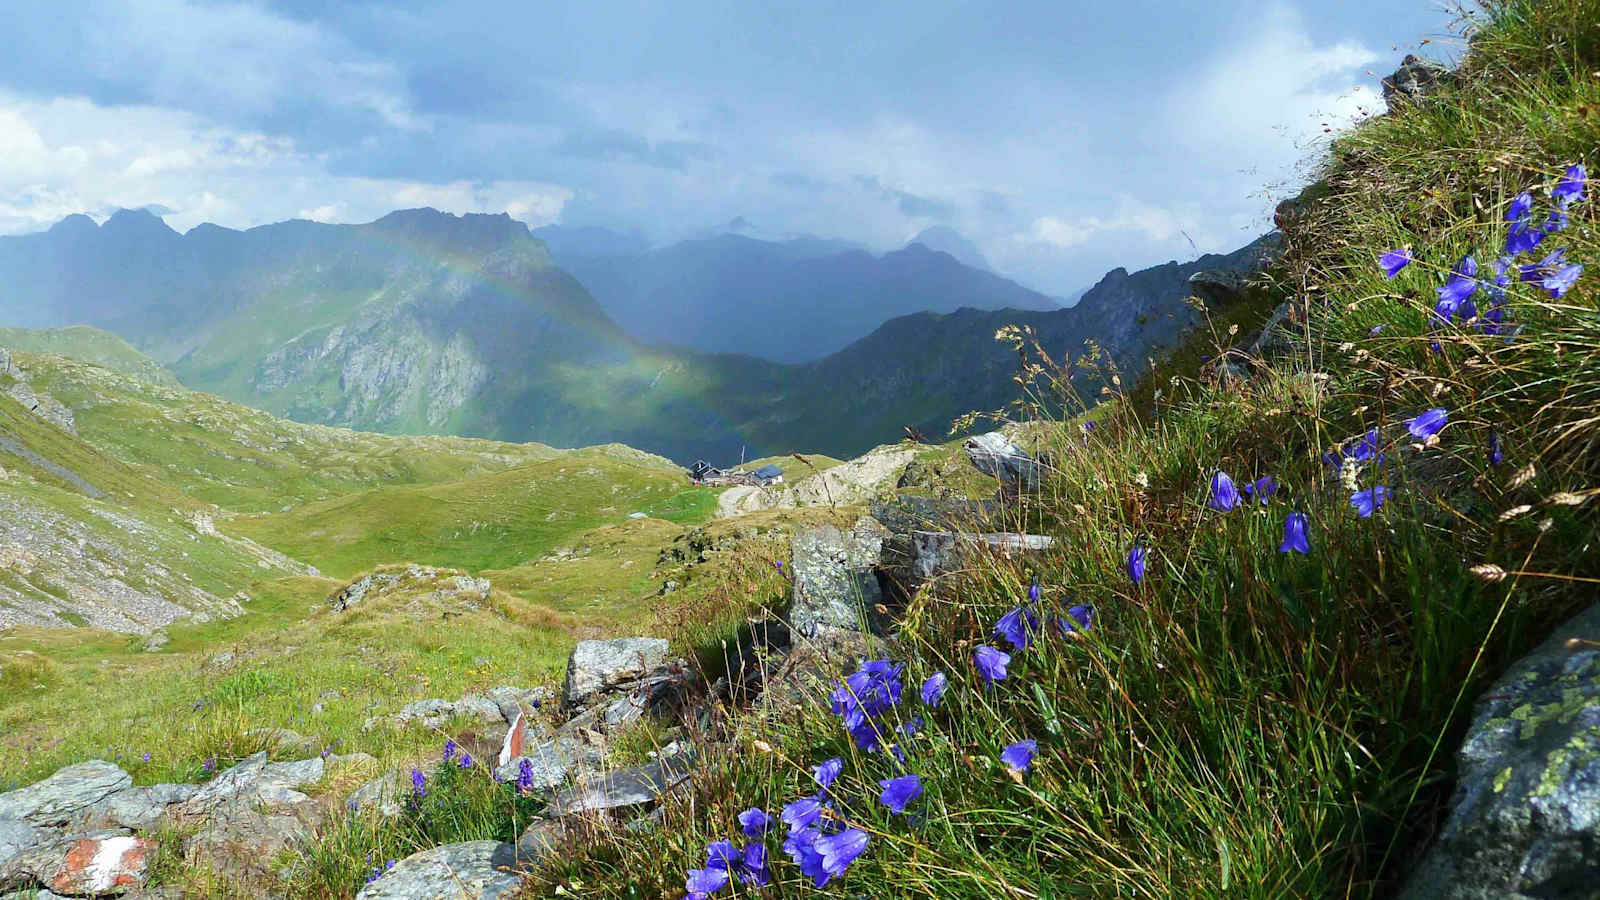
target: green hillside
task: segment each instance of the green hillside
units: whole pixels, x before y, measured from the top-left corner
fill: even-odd
[[[0,328],[0,346],[16,351],[55,355],[97,365],[166,387],[180,387],[178,380],[159,363],[137,350],[117,335],[90,326],[73,326],[64,328],[44,329]]]

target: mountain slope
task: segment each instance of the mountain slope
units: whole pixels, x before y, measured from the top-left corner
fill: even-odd
[[[558,252],[555,260],[574,274],[621,327],[641,340],[715,353],[736,352],[785,363],[809,362],[841,349],[892,318],[923,312],[952,312],[962,307],[1051,310],[1059,306],[1054,300],[984,270],[967,266],[948,253],[917,242],[881,256],[813,238],[774,242],[727,233],[713,238],[685,241],[643,254],[590,255]]]
[[[840,350],[809,362],[788,366],[746,354],[714,354],[645,345],[626,334],[523,226],[505,217],[408,210],[365,225],[339,227],[295,220],[239,232],[205,225],[179,236],[147,212],[122,212],[98,228],[85,217],[70,217],[46,234],[0,239],[1,283],[26,286],[0,296],[0,315],[14,321],[46,313],[54,323],[80,321],[110,329],[170,367],[185,385],[296,420],[395,433],[446,433],[568,446],[621,442],[685,462],[700,456],[724,461],[801,450],[845,457],[897,438],[906,423],[935,435],[971,409],[995,409],[1014,396],[1015,354],[993,337],[1007,323],[1032,326],[1055,352],[1094,338],[1122,365],[1135,365],[1197,320],[1185,303],[1188,275],[1202,268],[1252,268],[1262,255],[1255,250],[1108,276],[1073,309],[1025,291],[1049,310],[978,309],[1014,297],[1020,288],[918,244],[877,258],[860,251],[840,254],[816,239],[780,244],[730,236],[668,248],[673,272],[699,257],[728,304],[777,268],[802,274],[774,282],[786,320],[748,309],[706,319],[657,310],[665,320],[730,327],[752,342],[840,341]],[[847,305],[868,293],[896,303],[931,275],[946,289],[949,309],[874,322]],[[848,318],[864,335],[846,342],[836,324]],[[590,280],[625,274],[626,267],[599,267]],[[825,300],[798,296],[821,285]]]

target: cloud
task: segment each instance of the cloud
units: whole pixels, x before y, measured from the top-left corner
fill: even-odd
[[[1024,243],[1044,244],[1061,249],[1073,248],[1107,232],[1133,232],[1151,242],[1166,243],[1186,233],[1191,235],[1200,229],[1199,217],[1195,212],[1179,213],[1168,209],[1145,205],[1125,196],[1116,215],[1108,217],[1095,216],[1067,217],[1046,215],[1035,219],[1030,230],[1014,238]]]
[[[654,143],[641,136],[617,129],[571,130],[553,149],[554,154],[606,162],[623,162],[681,171],[692,161],[715,159],[716,153],[710,146],[699,141],[681,140],[662,140]]]
[[[1384,108],[1374,80],[1365,70],[1380,60],[1378,52],[1353,39],[1319,45],[1300,12],[1283,3],[1275,3],[1238,40],[1201,67],[1199,77],[1173,93],[1167,105],[1167,115],[1179,128],[1179,141],[1212,157],[1224,156],[1234,168],[1278,173],[1321,144],[1326,128],[1339,129]]]
[[[293,217],[332,221],[371,221],[398,207],[427,205],[453,212],[504,212],[536,226],[556,220],[574,192],[559,185],[524,179],[432,182],[418,179],[380,178],[330,173],[324,155],[301,151],[291,139],[218,125],[192,113],[158,107],[136,106],[104,107],[78,97],[35,101],[0,92],[0,154],[7,162],[0,170],[0,234],[42,230],[70,213],[89,211],[103,214],[120,207],[154,209],[181,231],[207,220],[229,227],[248,227]]]

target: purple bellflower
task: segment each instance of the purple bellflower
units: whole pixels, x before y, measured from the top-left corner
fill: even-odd
[[[1390,487],[1379,485],[1371,489],[1353,493],[1350,498],[1351,505],[1356,509],[1359,516],[1363,518],[1370,518],[1375,510],[1382,507],[1386,502],[1391,492]]]
[[[1146,573],[1148,552],[1146,548],[1135,545],[1130,551],[1127,563],[1127,570],[1132,581],[1136,584],[1141,583]]]
[[[994,634],[1007,640],[1016,652],[1027,649],[1039,627],[1038,617],[1024,607],[1017,607],[1008,612],[997,621],[994,627]]]
[[[974,664],[987,686],[992,687],[997,682],[1003,680],[1007,677],[1007,667],[1011,659],[1010,655],[989,645],[979,645],[974,654]]]
[[[1283,541],[1278,548],[1281,553],[1297,552],[1303,554],[1310,554],[1308,535],[1308,520],[1306,514],[1302,512],[1291,512],[1285,522]]]
[[[748,837],[759,838],[772,826],[772,820],[761,808],[752,807],[739,814],[738,819],[743,833]]]
[[[1001,753],[1001,760],[1006,766],[1014,771],[1023,772],[1029,768],[1037,753],[1037,742],[1031,738],[1007,746]]]
[[[1219,470],[1214,475],[1210,482],[1211,496],[1209,504],[1212,508],[1222,511],[1231,511],[1239,504],[1239,493],[1231,477]]]
[[[1408,248],[1386,251],[1380,257],[1379,262],[1385,273],[1386,278],[1392,279],[1414,260]]]
[[[1426,440],[1437,434],[1448,422],[1448,412],[1442,408],[1432,408],[1405,422],[1410,434],[1420,440]]]
[[[903,814],[910,803],[920,796],[923,790],[919,776],[912,774],[880,781],[879,785],[882,789],[879,800],[882,804],[896,814]]]
[[[1551,198],[1559,204],[1565,210],[1572,202],[1578,202],[1584,200],[1584,191],[1586,183],[1586,170],[1582,164],[1576,164],[1567,169],[1555,188],[1551,189]]]

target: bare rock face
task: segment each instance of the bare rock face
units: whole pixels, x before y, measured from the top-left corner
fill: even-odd
[[[0,890],[25,888],[36,885],[58,894],[78,896],[115,896],[139,889],[159,847],[155,842],[116,832],[103,832],[62,838],[38,845],[14,857],[0,869]]]
[[[793,596],[789,617],[790,627],[801,636],[812,637],[826,630],[881,631],[883,617],[877,610],[882,604],[882,592],[875,572],[889,531],[871,517],[861,517],[847,533],[831,525],[800,532],[792,539]]]
[[[514,845],[493,841],[475,841],[435,847],[415,854],[402,860],[375,880],[365,885],[357,895],[357,900],[497,900],[514,896],[524,880],[518,873],[517,851]]]
[[[74,814],[133,784],[131,776],[112,763],[98,759],[63,768],[43,781],[0,795],[0,819],[16,819],[38,826],[64,826]]]
[[[611,640],[588,640],[579,642],[569,658],[563,692],[564,700],[569,707],[578,707],[607,688],[642,677],[668,661],[668,643],[665,639],[636,637]]]
[[[9,861],[25,850],[44,842],[53,836],[50,832],[17,819],[0,818],[0,871],[3,871]]]
[[[1594,606],[1568,623],[1511,668],[1484,693],[1459,753],[1460,773],[1450,812],[1437,840],[1409,880],[1402,900],[1477,900],[1600,896],[1600,703],[1600,606]]]

